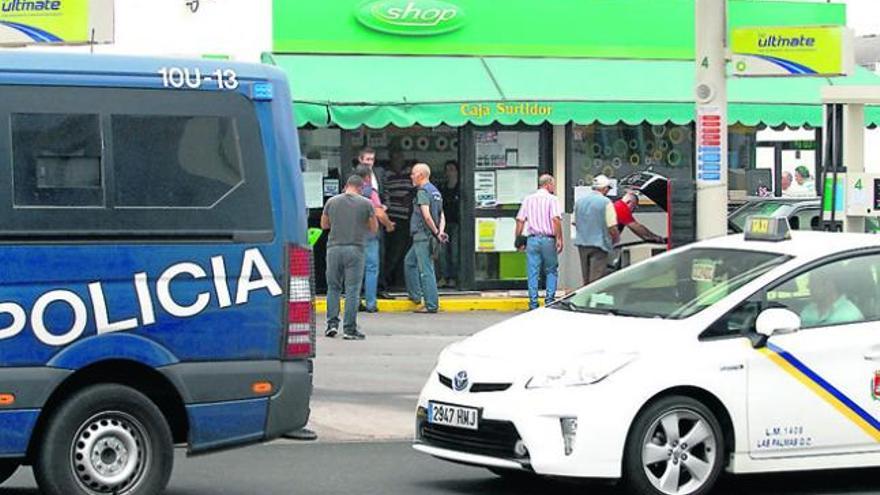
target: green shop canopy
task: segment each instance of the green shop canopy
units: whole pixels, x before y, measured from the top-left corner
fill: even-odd
[[[297,125],[336,126],[348,129],[364,125],[377,129],[391,124],[400,127],[450,125],[528,124],[605,123],[686,123],[694,120],[694,105],[691,93],[694,86],[693,61],[418,56],[273,55],[264,58],[286,72],[291,82]],[[822,126],[821,87],[827,85],[880,85],[880,77],[860,67],[854,75],[841,78],[731,78],[728,83],[729,121],[749,125]],[[866,125],[880,124],[880,110],[870,107],[866,113]]]

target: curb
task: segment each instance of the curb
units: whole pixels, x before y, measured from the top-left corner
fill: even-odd
[[[507,297],[505,298],[449,298],[440,300],[440,311],[449,312],[490,311],[507,312],[528,311],[528,298],[521,298]],[[380,313],[399,313],[410,312],[416,309],[417,305],[406,299],[400,300],[378,300],[378,309]],[[322,297],[316,299],[315,307],[317,312],[326,313],[326,298]],[[342,301],[340,307],[345,307]]]

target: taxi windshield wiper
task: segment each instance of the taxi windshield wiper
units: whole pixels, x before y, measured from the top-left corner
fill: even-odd
[[[559,300],[554,303],[549,307],[554,309],[558,309],[568,311],[574,311],[576,312],[580,310],[580,306],[576,305],[570,301],[566,300]]]
[[[651,313],[647,313],[631,311],[614,308],[608,308],[604,310],[616,316],[630,317],[647,318],[656,318],[662,316],[657,314]]]
[[[578,305],[568,300],[562,300],[557,302],[550,306],[552,308],[575,312],[581,313],[602,314],[607,314],[611,312],[608,310],[597,308],[591,308]]]

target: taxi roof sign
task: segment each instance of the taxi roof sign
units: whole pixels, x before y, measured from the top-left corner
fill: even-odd
[[[787,218],[783,217],[755,216],[749,216],[746,221],[744,237],[746,241],[752,240],[757,241],[768,241],[777,242],[791,239],[790,227]]]

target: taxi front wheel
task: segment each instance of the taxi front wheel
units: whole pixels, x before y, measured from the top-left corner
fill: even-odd
[[[717,480],[723,467],[724,439],[719,422],[708,408],[697,400],[683,396],[670,396],[650,404],[636,419],[627,441],[624,460],[624,482],[632,494],[679,495],[702,495],[709,492]]]
[[[49,416],[34,465],[34,473],[43,494],[51,495],[156,495],[163,490],[170,477],[173,459],[173,444],[170,430],[160,410],[148,397],[132,388],[115,384],[100,384],[83,389],[65,401]]]

